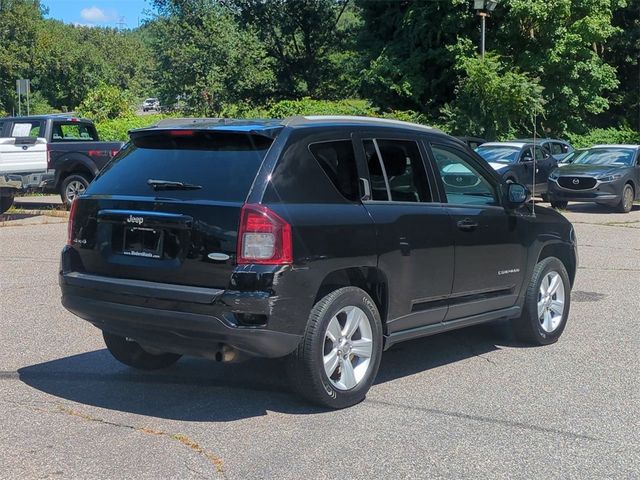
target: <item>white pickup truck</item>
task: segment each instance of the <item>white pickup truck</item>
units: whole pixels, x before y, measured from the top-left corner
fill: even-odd
[[[20,124],[15,124],[12,137],[0,138],[0,213],[3,213],[11,207],[15,193],[19,190],[41,186],[51,174],[47,173],[47,143],[44,138],[30,137],[28,130],[23,132]]]
[[[10,206],[16,189],[7,187],[7,182],[19,182],[21,189],[39,189],[45,191],[59,192],[65,204],[69,206],[76,196],[82,194],[89,184],[99,171],[121,148],[122,142],[101,142],[92,121],[63,114],[38,116],[0,118],[0,177],[4,182],[0,190],[1,207],[6,211]]]

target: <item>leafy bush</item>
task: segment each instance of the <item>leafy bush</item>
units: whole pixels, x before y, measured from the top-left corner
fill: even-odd
[[[268,107],[266,111],[271,118],[285,118],[290,116],[303,115],[346,115],[373,116],[377,114],[377,109],[372,106],[367,100],[349,99],[335,101],[325,100],[317,100],[306,97],[298,100],[282,100]]]
[[[155,115],[135,116],[97,121],[96,126],[100,139],[106,141],[128,141],[129,137],[127,132],[132,129],[150,126],[156,123],[160,120],[168,117],[165,115],[157,114]]]
[[[588,147],[597,144],[623,144],[627,143],[636,144],[640,144],[640,132],[624,127],[622,128],[606,128],[594,129],[585,134],[568,134],[568,139],[574,147],[579,148]]]
[[[39,91],[35,91],[30,95],[29,104],[29,113],[32,115],[41,115],[45,114],[56,113],[60,111],[51,106],[48,102],[43,94]]]
[[[97,122],[110,119],[114,119],[122,117],[129,117],[133,115],[133,100],[128,91],[122,90],[117,87],[104,84],[102,84],[89,91],[87,95],[77,108],[76,113],[80,116],[90,118]]]

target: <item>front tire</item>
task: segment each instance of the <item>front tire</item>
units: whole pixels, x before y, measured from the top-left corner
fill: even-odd
[[[154,370],[166,368],[177,362],[181,357],[181,355],[172,353],[165,353],[153,354],[148,352],[138,343],[120,336],[103,331],[103,337],[106,345],[109,351],[117,360],[126,365],[141,370]]]
[[[549,257],[540,261],[534,269],[533,274],[526,292],[522,316],[513,321],[514,332],[519,340],[529,344],[538,345],[546,345],[556,342],[563,332],[566,325],[570,307],[570,281],[565,266],[557,257]]]
[[[67,208],[69,208],[74,199],[83,194],[89,186],[91,179],[85,174],[81,174],[71,174],[64,179],[61,185],[60,192],[61,198]]]
[[[631,184],[627,183],[624,187],[622,192],[622,196],[620,201],[618,205],[616,206],[616,210],[621,213],[629,213],[633,207],[633,203],[635,196],[634,188]]]
[[[292,387],[302,396],[312,402],[326,407],[338,409],[355,405],[364,399],[376,376],[381,359],[383,338],[381,321],[378,309],[369,295],[364,291],[355,287],[344,287],[330,293],[317,302],[310,313],[303,338],[298,348],[289,359],[289,371]]]
[[[7,211],[13,205],[14,201],[14,197],[12,195],[8,196],[0,196],[0,214],[1,214]]]

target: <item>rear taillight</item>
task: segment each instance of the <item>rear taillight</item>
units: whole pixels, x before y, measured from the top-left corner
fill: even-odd
[[[237,251],[237,264],[268,264],[272,265],[291,264],[293,259],[291,226],[285,220],[263,205],[251,204],[246,204],[242,207],[239,231]]]
[[[51,145],[47,143],[46,148],[47,168],[48,169],[54,169],[53,164],[51,156]]]
[[[112,149],[111,152],[111,156],[112,158],[116,156],[118,154],[119,150],[120,149]]]
[[[68,226],[68,230],[67,245],[74,245],[73,239],[75,223],[75,217],[77,208],[78,200],[74,199],[71,204],[69,216]]]

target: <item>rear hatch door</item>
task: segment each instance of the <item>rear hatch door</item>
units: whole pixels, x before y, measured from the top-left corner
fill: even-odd
[[[271,136],[262,133],[206,130],[156,130],[133,133],[131,141],[105,168],[91,185],[84,196],[78,199],[75,225],[70,238],[79,255],[78,270],[101,275],[168,283],[220,288],[227,288],[235,262],[237,234],[241,208],[247,197],[259,168],[273,140]]]

